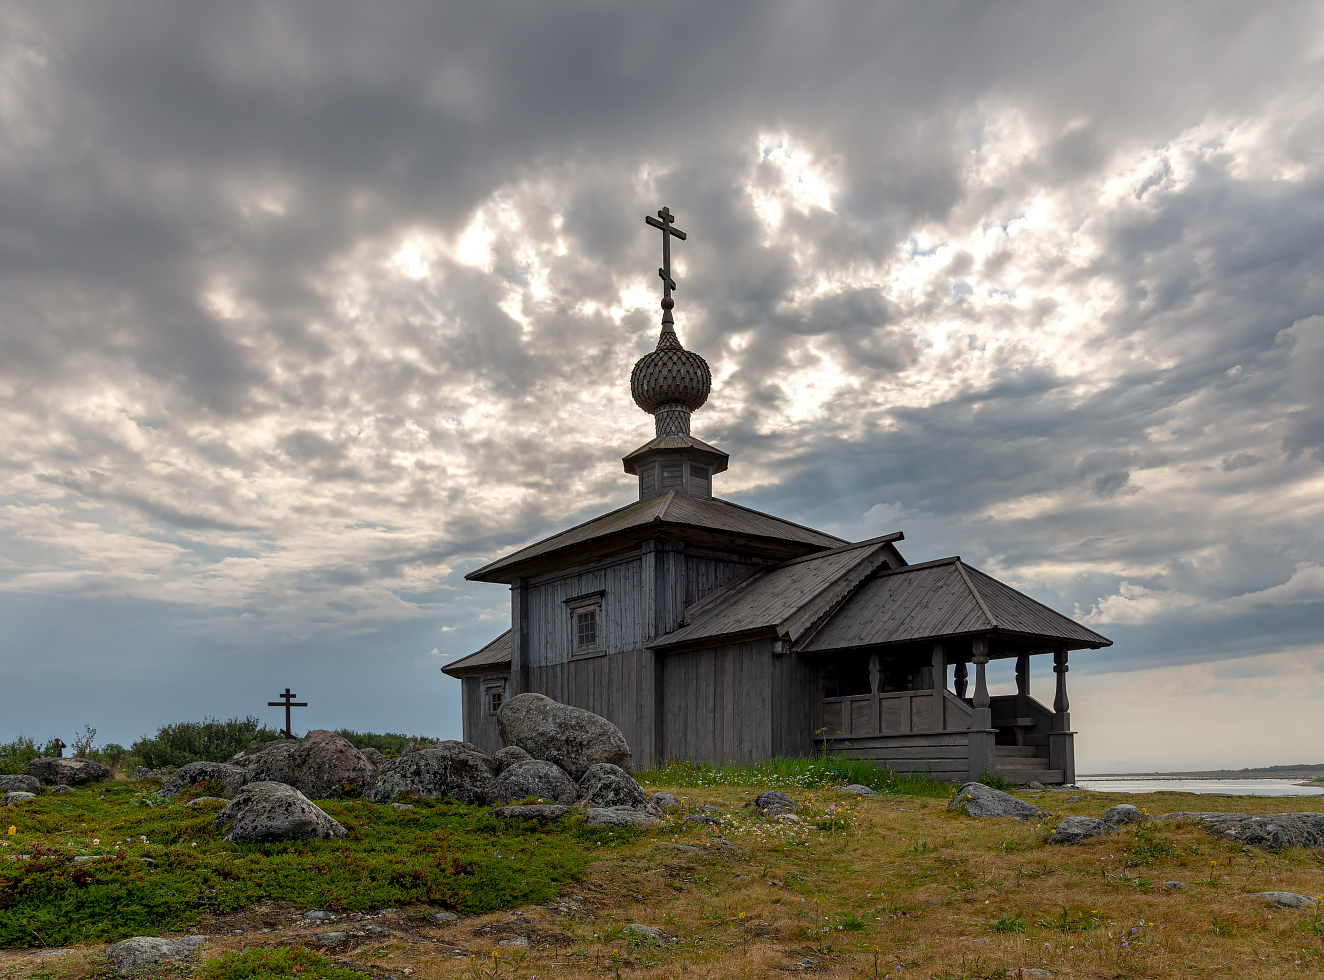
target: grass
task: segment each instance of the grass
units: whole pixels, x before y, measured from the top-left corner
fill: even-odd
[[[748,787],[767,789],[807,789],[855,784],[864,785],[880,793],[946,799],[955,788],[950,784],[935,780],[926,774],[897,773],[866,760],[821,755],[816,757],[776,757],[754,764],[725,763],[720,765],[673,760],[636,776],[643,786],[654,788]]]
[[[1252,897],[1256,891],[1324,892],[1324,853],[1293,849],[1271,854],[1224,842],[1192,823],[1138,824],[1070,848],[1046,844],[1049,821],[974,820],[951,812],[931,789],[859,799],[831,785],[799,785],[819,776],[806,763],[803,769],[732,767],[737,785],[711,785],[712,767],[675,767],[685,781],[654,784],[678,797],[684,808],[715,807],[716,827],[674,818],[649,833],[590,834],[578,828],[498,827],[477,808],[438,806],[401,811],[349,801],[323,805],[354,832],[347,841],[264,848],[227,846],[206,828],[210,807],[151,806],[133,783],[37,800],[3,812],[17,827],[1,854],[86,844],[101,827],[113,828],[125,859],[106,863],[122,890],[117,904],[97,897],[97,919],[113,920],[177,887],[185,900],[164,909],[212,936],[201,964],[177,968],[184,975],[226,980],[281,976],[350,978],[410,974],[411,980],[482,977],[627,977],[642,980],[811,974],[817,977],[1009,978],[1032,966],[1065,978],[1324,977],[1324,932],[1320,909],[1278,909]],[[1191,809],[1324,811],[1324,800],[1094,794],[1069,804],[1064,793],[1037,797],[1043,809],[1096,816],[1114,802],[1133,802],[1155,813]],[[0,951],[0,979],[99,980],[106,972],[93,947],[86,954],[51,960]],[[442,856],[467,855],[474,861],[465,918],[452,925],[433,924],[426,914],[450,900],[431,897],[455,885]],[[771,781],[796,799],[799,822],[759,816],[746,805]],[[330,906],[338,916],[333,926],[301,923],[302,909]],[[312,937],[329,927],[350,932],[345,944],[322,951]],[[35,921],[39,903],[18,914],[0,894],[0,921]],[[662,930],[655,941],[625,930],[636,921]],[[63,863],[54,880],[88,866]],[[381,923],[387,935],[369,936],[366,923]],[[1187,884],[1183,891],[1162,888],[1171,878]],[[524,936],[527,948],[500,944]],[[140,873],[156,891],[133,884]],[[135,925],[129,934],[164,931]]]

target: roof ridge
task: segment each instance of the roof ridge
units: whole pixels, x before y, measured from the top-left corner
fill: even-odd
[[[996,628],[1000,625],[988,608],[980,594],[971,581],[965,570],[964,563],[958,559],[955,563],[955,567],[983,613],[988,621],[991,628]]]
[[[657,513],[653,519],[655,521],[661,521],[665,519],[666,512],[671,502],[675,499],[677,491],[673,488],[667,492],[662,499],[661,504]]]
[[[1012,591],[1037,606],[1054,615],[1061,616],[1083,629],[1097,636],[1104,641],[1108,639],[1104,636],[1076,621],[1071,617],[1035,599],[1027,593],[1006,584],[987,573],[973,566],[964,565],[965,571],[974,573]],[[1108,640],[1108,645],[1112,645],[1112,641]]]
[[[732,507],[806,531],[841,541],[843,545],[851,543],[843,539],[823,531],[756,510],[723,498],[711,497],[710,500],[717,503]]]
[[[900,540],[904,540],[904,532],[897,531],[885,535],[798,557],[778,563],[775,567],[779,568],[832,556],[853,549],[889,543]]]
[[[779,633],[790,636],[794,643],[807,642],[821,629],[884,561],[881,557],[889,541],[876,542],[867,552],[801,603],[777,625]],[[836,549],[838,555],[850,549]]]
[[[926,562],[911,564],[903,566],[893,569],[889,569],[879,572],[880,575],[891,575],[926,569],[942,565],[961,561],[960,556],[952,556],[944,558],[931,560]]]

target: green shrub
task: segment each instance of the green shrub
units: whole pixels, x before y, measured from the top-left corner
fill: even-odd
[[[39,747],[32,738],[20,735],[12,741],[0,745],[0,773],[9,774],[28,774],[28,764],[32,759],[54,755],[56,751],[55,740],[51,739],[44,745]]]
[[[144,736],[132,746],[131,752],[149,768],[178,767],[194,761],[223,762],[254,743],[276,740],[281,737],[279,732],[266,726],[257,717],[249,716],[243,719],[234,718],[224,721],[209,717],[201,722],[183,722],[162,726],[154,737]]]
[[[347,728],[334,731],[359,749],[374,748],[381,752],[384,757],[389,759],[398,757],[407,744],[431,744],[441,740],[427,736],[411,736],[395,733],[385,733],[381,734],[355,731]]]
[[[238,953],[231,953],[206,963],[198,975],[201,980],[265,980],[278,978],[299,977],[303,980],[370,980],[369,975],[361,972],[339,968],[329,959],[303,947],[291,947],[282,949],[253,949]]]
[[[978,782],[990,787],[1001,791],[1005,791],[1009,788],[1009,784],[1004,776],[1000,773],[985,769],[979,777]]]

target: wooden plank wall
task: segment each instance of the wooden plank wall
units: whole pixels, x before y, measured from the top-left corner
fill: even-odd
[[[472,743],[487,754],[497,751],[503,747],[500,737],[496,718],[488,714],[484,703],[482,676],[476,675],[462,678],[463,717],[464,723],[464,740]]]
[[[728,556],[707,554],[686,554],[684,605],[689,606],[732,581],[745,575],[753,568],[767,563],[752,559],[742,559],[733,555]]]
[[[821,682],[819,665],[796,654],[772,655],[772,751],[774,755],[804,756],[813,754],[815,749],[813,741],[815,706],[821,702]]]
[[[752,762],[772,755],[772,694],[771,641],[764,640],[669,655],[663,660],[662,757],[719,763],[723,761]]]
[[[646,638],[646,606],[640,556],[637,554],[571,575],[532,583],[528,589],[529,645],[531,669],[570,661],[574,639],[573,619],[563,600],[603,590],[599,646],[609,654],[640,649]],[[531,691],[543,690],[531,679]]]
[[[633,650],[536,667],[531,670],[531,690],[563,703],[583,708],[605,717],[619,728],[630,746],[636,770],[648,768],[654,760],[654,653],[640,648]]]

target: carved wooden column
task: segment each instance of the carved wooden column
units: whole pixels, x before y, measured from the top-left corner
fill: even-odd
[[[1020,698],[1028,697],[1030,693],[1029,678],[1029,667],[1030,659],[1028,654],[1020,654],[1017,658],[1015,671],[1016,675],[1017,693]],[[1022,707],[1018,705],[1018,713]]]
[[[968,671],[967,664],[963,661],[958,661],[955,666],[954,671],[954,690],[957,697],[963,699],[967,696],[968,684]]]
[[[986,666],[988,662],[988,638],[976,638],[972,645],[972,660],[976,668],[976,677],[972,716],[969,735],[969,779],[976,780],[985,772],[996,772],[996,732],[992,727],[990,700],[986,678]]]
[[[935,643],[932,653],[933,701],[932,728],[936,731],[944,730],[944,697],[946,689],[946,664],[943,646]]]
[[[869,676],[871,688],[871,718],[872,732],[877,733],[881,731],[881,724],[879,696],[881,688],[881,673],[879,657],[876,653],[871,656],[869,664]]]
[[[1067,694],[1066,675],[1068,671],[1068,650],[1064,645],[1054,651],[1054,670],[1056,677],[1053,730],[1049,737],[1050,753],[1050,768],[1062,770],[1065,784],[1075,784],[1074,750],[1074,734],[1071,730],[1070,705]]]

